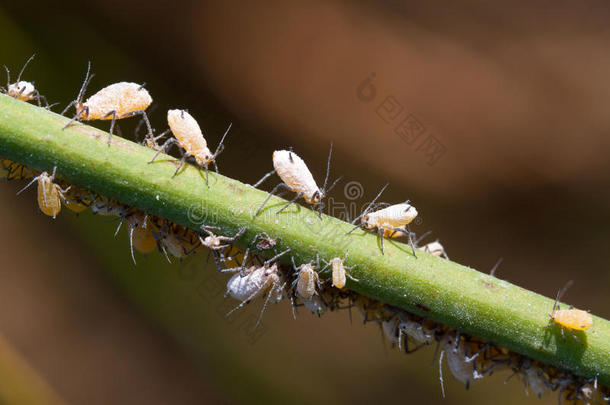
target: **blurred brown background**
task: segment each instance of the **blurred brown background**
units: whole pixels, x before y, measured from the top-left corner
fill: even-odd
[[[165,130],[164,113],[169,108],[187,108],[199,121],[213,146],[230,121],[234,124],[219,164],[223,173],[251,184],[271,168],[271,151],[291,146],[309,163],[316,178],[322,178],[329,141],[335,141],[332,173],[346,175],[333,197],[345,201],[343,185],[354,180],[362,184],[362,203],[387,182],[391,184],[383,199],[391,203],[410,198],[423,218],[416,231],[432,230],[454,260],[487,272],[500,256],[505,258],[497,276],[551,297],[569,278],[576,281],[564,300],[608,318],[610,163],[608,156],[610,125],[610,7],[604,2],[503,2],[484,5],[467,1],[440,7],[424,1],[347,2],[221,1],[128,2],[105,0],[91,2],[63,1],[60,6],[37,1],[0,1],[0,59],[15,75],[32,52],[38,55],[24,74],[60,111],[78,92],[89,59],[96,75],[87,94],[118,80],[146,82],[158,108],[151,115],[154,127]],[[286,302],[268,309],[259,333],[253,336],[244,325],[250,315],[257,315],[261,302],[252,303],[239,317],[223,317],[235,302],[221,299],[226,278],[216,275],[200,256],[170,266],[158,253],[131,263],[125,230],[113,239],[114,220],[65,212],[54,221],[38,213],[32,193],[14,196],[21,184],[6,183],[0,187],[1,258],[0,333],[67,403],[293,403],[441,402],[436,366],[431,366],[432,348],[407,357],[384,346],[376,325],[349,324],[347,313],[328,314],[319,320],[303,311],[295,323]],[[523,385],[500,374],[474,385],[468,392],[448,376],[446,403],[555,403],[550,395],[541,402],[523,394]],[[132,135],[134,122],[120,123],[125,136]]]

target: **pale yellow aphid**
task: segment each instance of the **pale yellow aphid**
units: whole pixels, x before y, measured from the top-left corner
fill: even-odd
[[[323,188],[319,188],[305,162],[291,150],[284,150],[274,151],[272,158],[274,169],[261,178],[253,187],[257,187],[270,176],[275,173],[281,178],[282,182],[274,187],[257,211],[255,217],[257,216],[270,198],[280,188],[285,188],[297,194],[292,200],[276,213],[282,212],[301,197],[309,204],[318,207],[320,217],[324,205],[322,201],[342,177],[335,180],[328,189],[326,188],[329,175],[330,165],[330,161],[332,154],[332,143],[331,143],[327,166],[327,170]]]
[[[338,257],[331,259],[328,263],[327,268],[330,268],[331,272],[331,276],[332,284],[335,288],[342,289],[345,287],[346,281],[346,277],[350,277],[352,280],[357,282],[358,280],[351,276],[347,271],[353,267],[345,267],[344,263],[348,256],[348,253],[346,253],[343,259]]]
[[[65,189],[61,189],[61,187],[53,182],[55,175],[56,169],[55,167],[51,176],[47,172],[43,172],[34,178],[33,180],[17,193],[18,195],[35,182],[38,182],[37,193],[37,199],[40,210],[46,215],[55,218],[61,210],[61,202],[65,199],[63,194],[68,191],[69,187]]]
[[[591,314],[586,311],[571,308],[569,309],[560,309],[559,302],[561,297],[572,284],[570,280],[558,293],[552,310],[550,314],[551,322],[547,327],[557,324],[560,325],[562,337],[564,337],[564,329],[567,329],[578,342],[579,340],[573,331],[576,330],[583,331],[588,329],[592,326],[593,322]]]
[[[379,210],[371,212],[372,207],[388,185],[387,183],[375,198],[368,205],[362,214],[351,222],[353,224],[360,218],[360,225],[357,225],[351,230],[347,234],[352,232],[359,227],[371,230],[376,230],[380,238],[380,242],[382,254],[384,253],[384,249],[383,242],[384,238],[394,238],[407,235],[414,255],[415,257],[415,247],[412,238],[412,234],[407,226],[417,217],[418,213],[414,206],[407,201],[403,203],[388,206]]]
[[[7,66],[4,66],[7,76],[7,85],[6,89],[0,88],[5,93],[9,96],[22,101],[26,101],[37,100],[39,106],[41,106],[41,100],[43,100],[48,107],[48,104],[43,96],[39,94],[32,82],[22,81],[21,77],[26,67],[36,55],[32,55],[25,63],[20,72],[15,83],[11,83],[10,76],[10,72]]]
[[[89,62],[86,76],[80,91],[76,100],[73,101],[63,110],[62,115],[74,104],[76,111],[76,115],[65,127],[70,126],[73,121],[112,120],[109,135],[108,144],[110,145],[114,127],[116,120],[131,117],[140,114],[145,121],[148,129],[148,136],[152,137],[153,132],[147,116],[145,112],[152,102],[152,98],[146,89],[140,84],[129,82],[121,82],[110,85],[100,90],[89,98],[83,103],[82,100],[87,87],[93,75],[89,75],[90,69],[90,62]]]
[[[158,247],[158,242],[153,231],[153,226],[149,220],[148,215],[138,210],[134,210],[126,214],[125,213],[126,211],[120,214],[123,218],[119,224],[115,233],[116,236],[124,220],[126,220],[128,224],[129,228],[130,250],[133,262],[136,264],[134,252],[134,248],[141,253],[146,254],[153,252]]]
[[[175,138],[168,139],[163,145],[159,147],[158,152],[151,161],[152,163],[160,153],[165,151],[167,147],[173,144],[177,145],[185,151],[180,164],[176,170],[175,174],[177,174],[187,158],[192,157],[199,166],[205,168],[206,172],[206,183],[207,181],[207,172],[209,164],[213,163],[217,172],[219,171],[216,163],[216,157],[224,150],[223,142],[231,127],[230,124],[225,132],[215,152],[213,154],[208,147],[207,142],[197,121],[185,110],[174,109],[167,112],[167,120],[171,131]]]

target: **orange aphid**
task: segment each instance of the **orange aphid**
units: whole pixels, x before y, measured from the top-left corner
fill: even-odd
[[[76,116],[65,126],[68,127],[74,121],[112,120],[108,142],[110,146],[115,120],[131,117],[140,114],[145,121],[148,129],[148,136],[152,136],[152,129],[145,111],[149,107],[152,102],[152,98],[146,89],[140,84],[128,82],[121,82],[110,85],[100,90],[89,98],[83,103],[82,100],[86,89],[93,75],[89,75],[90,67],[89,61],[86,77],[76,100],[72,101],[64,110],[62,114],[66,112],[73,104],[76,109]]]
[[[75,187],[68,192],[66,197],[64,201],[64,204],[67,208],[76,213],[80,213],[87,209],[91,204],[92,199],[90,193],[86,190]]]
[[[49,176],[47,172],[43,172],[32,180],[32,181],[16,194],[19,194],[22,192],[35,182],[38,182],[37,194],[37,198],[40,210],[46,215],[55,218],[61,210],[61,201],[65,199],[63,195],[70,187],[64,190],[58,185],[53,182],[55,175],[56,169],[55,167],[51,176]]]
[[[570,281],[558,292],[552,312],[549,315],[551,319],[551,323],[547,326],[553,325],[555,323],[560,325],[562,336],[564,336],[564,328],[568,330],[577,341],[578,339],[573,332],[575,330],[579,330],[583,331],[589,329],[593,323],[592,317],[589,312],[582,310],[574,309],[571,307],[568,309],[560,309],[559,300],[565,291],[572,285],[572,281]]]

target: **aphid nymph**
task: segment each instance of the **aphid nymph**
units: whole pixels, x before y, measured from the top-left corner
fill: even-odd
[[[287,204],[276,213],[280,213],[294,203],[301,197],[305,200],[307,204],[318,207],[320,219],[324,205],[323,200],[326,196],[334,187],[341,178],[337,178],[327,189],[327,184],[330,171],[330,162],[332,154],[332,142],[331,144],[328,158],[326,175],[323,187],[319,188],[305,162],[291,150],[281,150],[273,152],[273,161],[274,169],[261,178],[253,187],[257,187],[270,176],[275,172],[281,178],[282,182],[275,186],[261,205],[254,216],[257,216],[274,193],[283,188],[296,193],[296,196]]]
[[[568,309],[560,309],[559,301],[567,289],[572,285],[573,281],[569,281],[558,293],[552,310],[550,314],[551,321],[547,327],[557,324],[561,327],[561,333],[564,338],[564,329],[567,329],[576,340],[580,342],[579,338],[574,334],[574,330],[584,331],[590,328],[593,322],[591,314],[587,311],[575,309],[572,306]]]
[[[40,95],[40,94],[32,82],[22,81],[21,77],[25,69],[35,56],[34,53],[26,62],[23,66],[19,74],[15,83],[11,83],[10,76],[10,72],[7,66],[4,66],[7,76],[7,88],[0,87],[1,91],[9,96],[22,101],[27,101],[36,100],[40,108],[41,104],[42,99],[48,108],[48,104],[44,96]]]
[[[46,215],[55,218],[61,210],[61,200],[65,202],[64,193],[68,191],[70,187],[63,189],[58,185],[53,182],[57,168],[55,167],[52,174],[50,177],[46,171],[37,176],[16,194],[19,194],[29,187],[35,182],[38,182],[37,193],[37,198],[40,210]]]
[[[100,90],[89,98],[83,103],[84,94],[89,83],[94,75],[89,75],[90,71],[90,62],[89,62],[85,79],[76,100],[73,101],[63,110],[62,115],[74,104],[76,110],[76,114],[73,118],[64,128],[68,127],[75,121],[112,120],[109,133],[108,145],[110,145],[116,120],[127,118],[140,114],[146,123],[148,131],[148,136],[153,137],[153,132],[145,110],[149,107],[152,102],[152,98],[146,89],[140,84],[129,82],[121,82],[112,84]]]
[[[380,246],[383,255],[384,253],[384,247],[383,242],[384,238],[395,238],[401,236],[407,235],[412,249],[413,254],[416,258],[413,235],[408,226],[418,215],[417,210],[407,201],[403,203],[388,206],[376,211],[372,211],[373,205],[389,184],[386,184],[374,199],[368,205],[361,215],[351,221],[353,225],[359,218],[361,223],[348,232],[347,235],[360,227],[371,230],[376,230],[380,238]]]
[[[354,281],[358,282],[359,280],[351,276],[347,270],[351,270],[354,266],[350,267],[345,266],[344,263],[347,258],[349,253],[347,251],[343,259],[336,257],[330,260],[322,271],[331,270],[331,276],[332,284],[335,288],[342,289],[345,287],[346,281],[346,277],[348,277]]]
[[[192,157],[198,166],[203,167],[206,171],[206,184],[208,180],[207,172],[209,164],[213,163],[217,173],[218,169],[216,162],[217,156],[223,151],[224,147],[223,142],[233,124],[230,124],[223,136],[215,152],[213,154],[208,147],[207,142],[197,121],[185,110],[174,109],[168,111],[167,116],[168,125],[175,138],[170,138],[159,148],[157,153],[150,162],[153,162],[161,152],[165,152],[168,147],[175,144],[184,150],[181,161],[174,174],[175,176],[182,167],[188,157]]]

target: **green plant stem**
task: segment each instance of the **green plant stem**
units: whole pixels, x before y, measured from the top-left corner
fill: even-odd
[[[67,118],[0,94],[0,156],[39,170],[52,171],[56,165],[58,176],[66,181],[149,213],[197,230],[202,223],[219,226],[226,236],[245,226],[249,229],[237,244],[244,248],[256,235],[264,232],[273,237],[281,238],[282,248],[289,247],[297,263],[314,260],[317,254],[325,260],[350,254],[346,265],[355,266],[351,273],[359,282],[348,280],[348,287],[354,291],[425,317],[535,359],[588,378],[597,376],[603,385],[610,385],[610,322],[594,316],[594,325],[586,332],[576,332],[580,343],[568,334],[562,339],[558,325],[546,329],[553,300],[451,261],[419,252],[416,259],[407,245],[393,241],[385,243],[385,256],[380,253],[378,236],[360,229],[346,236],[352,225],[325,215],[320,220],[316,212],[301,206],[293,206],[279,215],[275,212],[287,201],[273,197],[259,216],[253,219],[253,215],[268,193],[215,173],[209,173],[209,188],[205,183],[204,172],[189,164],[178,175],[173,176],[178,163],[174,158],[162,154],[153,164],[149,163],[155,152],[137,144],[115,136],[110,147],[106,143],[108,133],[79,123],[63,131]]]

